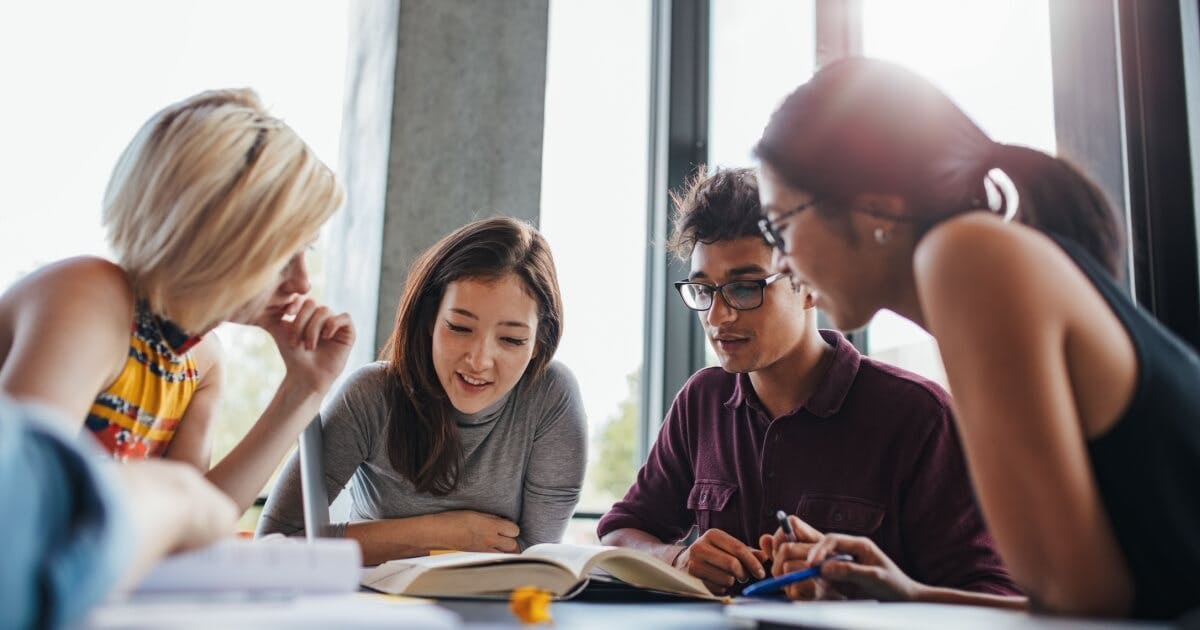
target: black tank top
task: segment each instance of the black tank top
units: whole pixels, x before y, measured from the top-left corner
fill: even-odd
[[[1127,562],[1135,588],[1133,616],[1147,618],[1173,618],[1200,605],[1200,360],[1196,352],[1144,311],[1138,309],[1101,265],[1077,243],[1055,236],[1055,240],[1087,275],[1129,334],[1136,353],[1138,368],[1134,393],[1126,411],[1107,432],[1090,440],[1087,447],[1096,482],[1115,535]]]

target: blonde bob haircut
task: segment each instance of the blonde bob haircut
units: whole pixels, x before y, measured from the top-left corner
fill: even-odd
[[[250,89],[206,91],[157,112],[140,129],[117,162],[103,199],[103,221],[116,259],[129,276],[138,299],[146,299],[151,310],[191,333],[200,333],[228,318],[238,309],[277,282],[284,267],[341,204],[345,194],[332,173],[290,127],[266,113],[257,94]]]

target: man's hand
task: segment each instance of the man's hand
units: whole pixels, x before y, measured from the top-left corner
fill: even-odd
[[[792,515],[787,517],[795,540],[790,540],[780,527],[773,535],[763,535],[760,540],[760,546],[772,559],[772,572],[775,577],[790,572],[805,569],[809,552],[824,538],[823,534],[797,516]],[[817,578],[796,583],[785,588],[785,592],[791,599],[800,600],[833,599],[844,599],[840,595],[834,592]]]
[[[729,534],[719,529],[709,529],[695,542],[683,551],[675,560],[675,566],[700,579],[714,595],[725,595],[734,584],[765,578],[766,574],[763,564],[769,556],[762,551],[749,547]]]

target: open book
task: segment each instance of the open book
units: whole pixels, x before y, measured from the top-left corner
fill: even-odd
[[[634,588],[692,598],[714,600],[721,599],[710,594],[701,581],[644,552],[609,546],[590,546],[548,543],[536,545],[519,554],[465,552],[389,561],[368,572],[361,583],[366,587],[387,593],[434,597],[505,597],[514,589],[524,586],[534,586],[550,592],[558,599],[570,598],[582,591],[595,572],[602,572]]]

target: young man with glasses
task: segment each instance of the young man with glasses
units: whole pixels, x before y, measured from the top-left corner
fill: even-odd
[[[639,548],[697,576],[716,594],[738,593],[741,584],[767,577],[778,509],[793,515],[794,536],[802,543],[816,544],[826,532],[864,536],[909,580],[903,593],[858,589],[854,583],[820,579],[788,591],[792,597],[917,599],[940,588],[963,589],[1003,596],[1018,593],[993,547],[974,499],[950,413],[948,394],[939,386],[916,375],[863,356],[838,332],[817,329],[813,293],[770,271],[772,251],[759,229],[760,209],[755,175],[750,169],[728,169],[706,176],[701,169],[673,199],[677,214],[670,249],[692,265],[689,279],[675,283],[684,306],[694,310],[721,364],[695,373],[675,398],[658,438],[631,489],[599,522],[598,533],[605,544]]]

